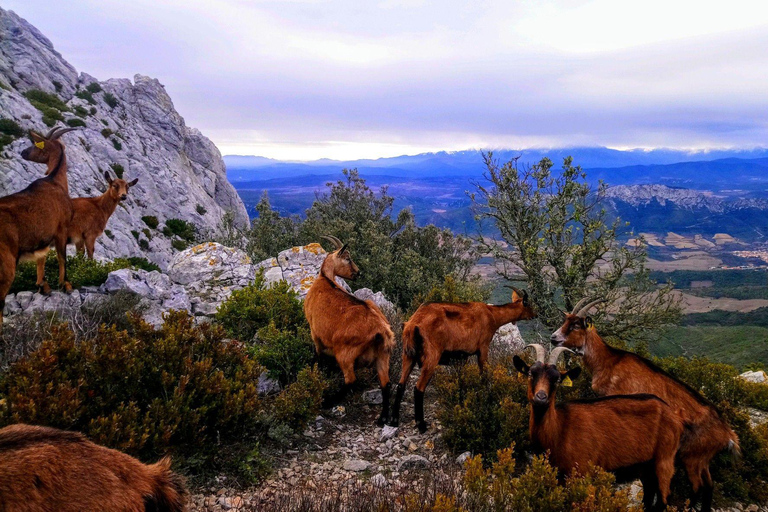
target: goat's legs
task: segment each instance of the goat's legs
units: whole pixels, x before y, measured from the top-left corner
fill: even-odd
[[[704,467],[701,474],[702,474],[703,483],[702,490],[702,501],[701,512],[710,512],[712,508],[713,490],[713,481],[708,467]]]
[[[643,502],[644,510],[649,511],[653,510],[653,505],[658,492],[658,483],[656,475],[653,468],[648,469],[650,470],[644,470],[640,477],[643,489]]]
[[[94,252],[96,237],[88,237],[85,241],[85,247],[87,252],[88,258],[89,259],[93,260],[94,258]]]
[[[422,366],[420,375],[414,391],[414,398],[415,418],[418,429],[421,433],[426,432],[428,425],[424,418],[424,392],[432,377],[437,367],[440,357],[438,354],[437,358],[431,357],[426,360]]]
[[[478,366],[481,374],[483,373],[488,359],[489,347],[485,345],[485,348],[481,347],[477,354],[478,360]]]
[[[672,456],[668,456],[657,458],[655,464],[655,469],[658,486],[658,495],[659,499],[655,508],[658,510],[665,510],[667,505],[668,499],[670,492],[672,478],[674,474],[674,453]]]
[[[51,289],[49,285],[45,279],[45,270],[46,256],[42,256],[36,260],[37,272],[37,276],[36,285],[38,288],[38,292],[44,295],[48,295],[51,293]]]
[[[702,511],[707,510],[711,510],[711,490],[709,498],[710,500],[709,508],[704,508],[704,503],[706,500],[706,490],[703,479],[704,473],[704,468],[701,466],[699,458],[690,455],[683,460],[687,475],[693,491],[693,495],[691,499],[691,505],[692,507],[696,505],[700,497],[702,500]]]
[[[5,299],[11,287],[15,276],[16,264],[16,258],[7,250],[5,251],[0,251],[0,333],[2,332],[3,318],[3,310],[5,306]]]
[[[356,376],[354,370],[355,357],[351,357],[348,355],[345,357],[340,357],[337,355],[336,359],[344,375],[345,382],[337,393],[324,400],[323,407],[330,407],[341,402],[352,388],[356,381]]]
[[[401,402],[404,395],[409,378],[415,364],[415,360],[411,358],[405,353],[403,353],[402,360],[402,368],[401,377],[397,386],[396,387],[395,399],[392,410],[390,425],[395,426],[399,425]]]
[[[66,251],[67,239],[66,235],[62,237],[57,237],[55,244],[59,266],[59,285],[62,286],[67,293],[72,292],[72,286],[69,282],[66,270]]]
[[[382,426],[388,421],[389,417],[390,393],[391,389],[389,375],[389,362],[390,354],[387,350],[379,349],[377,357],[376,366],[381,388],[382,398],[382,409],[379,417],[377,420],[377,425]]]
[[[76,253],[79,255],[84,255],[85,253],[85,243],[82,238],[80,240],[76,242],[75,247],[76,245]]]

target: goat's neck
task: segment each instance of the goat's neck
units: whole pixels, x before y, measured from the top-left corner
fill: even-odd
[[[488,306],[491,312],[494,320],[494,331],[506,324],[511,322],[515,322],[519,319],[521,312],[521,308],[518,301],[518,303],[512,303],[496,306]]]
[[[111,195],[109,190],[108,190],[98,198],[98,205],[101,211],[105,213],[108,219],[114,212],[116,208],[119,201]]]
[[[534,444],[544,449],[551,449],[556,445],[560,435],[559,429],[558,414],[555,404],[555,397],[553,396],[546,408],[539,408],[531,405],[530,426],[531,439]]]
[[[584,348],[583,360],[588,370],[594,375],[612,366],[614,355],[612,350],[602,339],[594,329],[590,329],[587,333]]]
[[[344,293],[349,295],[353,295],[346,290],[340,286],[338,284],[335,280],[336,279],[336,275],[331,265],[326,264],[327,259],[322,265],[320,272],[320,276],[326,279],[330,282],[331,287],[335,288]]]
[[[59,157],[50,159],[48,163],[48,170],[47,174],[53,182],[64,188],[64,190],[68,192],[67,161],[64,149],[60,149]]]

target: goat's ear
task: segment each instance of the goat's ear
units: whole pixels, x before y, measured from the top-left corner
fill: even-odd
[[[529,375],[530,367],[519,356],[515,355],[513,359],[513,364],[516,369],[521,373],[525,375]]]
[[[572,368],[565,372],[561,373],[561,380],[565,380],[567,378],[571,380],[571,381],[576,379],[581,373],[581,368],[577,366],[577,367]]]
[[[586,329],[589,329],[594,327],[594,322],[591,316],[588,316],[584,318],[584,325]]]
[[[139,181],[137,177],[136,179],[135,179],[128,183],[128,186],[131,187],[135,186],[138,182]]]
[[[44,137],[38,133],[30,129],[29,134],[31,139],[36,143],[45,141]]]
[[[112,179],[108,171],[105,171],[104,174],[105,179],[109,185],[111,185],[113,180]]]
[[[513,289],[512,294],[512,303],[517,302],[522,299],[521,298],[518,294],[516,290]]]

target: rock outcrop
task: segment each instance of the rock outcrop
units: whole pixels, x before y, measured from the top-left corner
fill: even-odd
[[[31,100],[36,90],[52,95],[66,105],[61,109],[54,107],[47,120],[60,124],[80,125],[80,129],[61,138],[67,146],[70,192],[73,197],[100,195],[106,188],[104,172],[139,181],[109,221],[106,232],[97,242],[96,257],[112,259],[119,256],[143,256],[165,269],[177,251],[171,243],[178,238],[169,229],[162,233],[167,220],[178,219],[191,223],[201,232],[216,232],[226,212],[233,212],[236,223],[242,227],[249,223],[245,207],[226,177],[225,165],[216,146],[197,130],[187,126],[161,83],[150,77],[135,75],[134,80],[122,79],[98,80],[84,73],[78,73],[37,29],[11,11],[0,9],[0,117],[15,121],[21,128],[46,133],[49,128],[44,121],[45,105]],[[0,148],[0,197],[16,192],[44,174],[43,166],[22,160],[19,152],[29,144],[28,138],[16,136],[15,140]],[[153,228],[154,221],[144,222],[141,217],[155,217],[159,224]]]

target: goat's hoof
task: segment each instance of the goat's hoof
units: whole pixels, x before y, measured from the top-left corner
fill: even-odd
[[[428,430],[429,426],[430,425],[426,422],[422,421],[417,423],[417,427],[420,433],[423,434]]]
[[[383,426],[387,424],[388,422],[388,417],[384,416],[379,416],[375,422],[377,426]]]
[[[69,294],[72,293],[73,289],[73,288],[70,282],[65,282],[63,286],[65,293]]]
[[[47,296],[51,294],[51,288],[48,284],[48,283],[44,282],[44,283],[38,286],[38,293],[43,294],[41,295]]]
[[[388,425],[394,427],[399,427],[399,418],[395,417],[392,417],[389,422]]]

